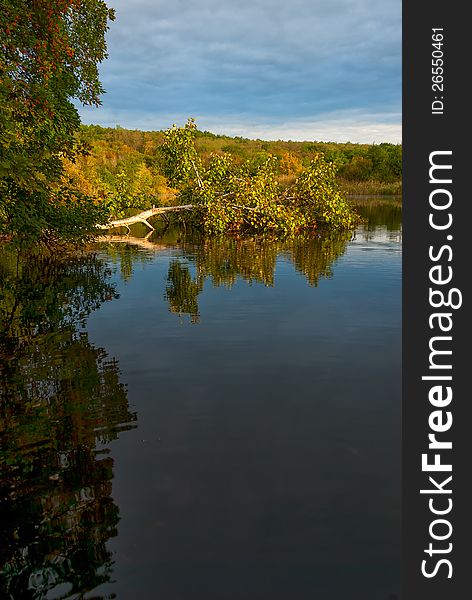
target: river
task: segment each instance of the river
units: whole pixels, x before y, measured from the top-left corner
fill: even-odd
[[[16,265],[11,257],[2,257],[0,305],[5,322],[1,339],[0,597],[16,599],[227,600],[393,600],[400,590],[401,284],[401,206],[398,202],[370,201],[359,208],[367,221],[353,234],[293,240],[208,238],[170,229],[145,240],[103,241],[91,250],[58,266],[53,263]]]

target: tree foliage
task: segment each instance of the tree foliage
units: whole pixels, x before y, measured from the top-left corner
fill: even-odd
[[[91,105],[98,105],[103,90],[98,77],[98,65],[106,56],[105,33],[114,14],[102,0],[0,0],[0,42],[2,49],[0,60],[0,231],[19,244],[57,238],[69,240],[82,239],[95,223],[106,220],[106,207],[95,202],[80,191],[71,189],[64,172],[63,159],[74,160],[84,149],[77,141],[75,135],[81,124],[74,100]]]
[[[199,161],[194,141],[195,136],[196,126],[194,119],[189,119],[185,126],[181,129],[174,124],[172,127],[164,132],[164,142],[160,148],[159,152],[161,160],[163,173],[168,179],[170,184],[176,187],[188,181],[196,175],[196,165]]]
[[[194,141],[196,132],[195,123],[191,119],[184,128],[173,127],[166,131],[161,153],[165,158],[166,172],[180,189],[179,198],[182,204],[194,204],[197,209],[197,222],[207,233],[242,232],[273,232],[281,234],[292,234],[307,230],[315,230],[323,226],[332,229],[351,229],[358,223],[358,217],[341,195],[336,180],[335,164],[327,162],[321,154],[316,154],[306,169],[301,172],[292,185],[283,188],[278,177],[278,157],[267,153],[238,165],[230,154],[213,154],[205,166],[196,152]]]

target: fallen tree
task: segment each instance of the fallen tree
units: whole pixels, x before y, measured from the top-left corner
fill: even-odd
[[[154,207],[145,211],[143,211],[135,215],[121,219],[109,221],[107,224],[103,224],[97,225],[97,228],[105,230],[121,227],[127,227],[129,231],[129,225],[140,222],[143,223],[150,228],[150,233],[156,229],[149,223],[148,219],[154,215],[163,214],[170,212],[175,212],[195,209],[196,205],[191,204],[163,207]],[[232,208],[256,212],[260,212],[259,209],[251,207],[232,204],[229,206]]]
[[[195,207],[191,203],[186,205],[163,207],[154,207],[135,215],[121,219],[110,221],[106,224],[97,225],[97,228],[103,229],[105,230],[120,227],[125,227],[129,230],[129,225],[140,222],[143,223],[153,231],[154,227],[149,223],[148,219],[155,215],[185,210],[190,210]]]

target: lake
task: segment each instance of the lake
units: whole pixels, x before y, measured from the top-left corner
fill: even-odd
[[[280,241],[266,238],[206,238],[172,228],[146,239],[108,240],[58,266],[51,261],[18,265],[10,255],[1,257],[1,360],[0,597],[17,599],[264,600],[391,600],[398,597],[400,581],[401,291],[401,203],[373,200],[359,206],[366,221],[354,234]]]

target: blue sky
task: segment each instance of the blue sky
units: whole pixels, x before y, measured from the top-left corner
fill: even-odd
[[[80,108],[83,122],[150,130],[166,128],[173,123],[183,124],[188,116],[196,117],[199,129],[254,138],[370,142],[401,142],[401,0],[119,0],[110,0],[108,4],[116,9],[117,17],[108,34],[109,57],[101,67],[101,78],[107,92],[100,108]]]

